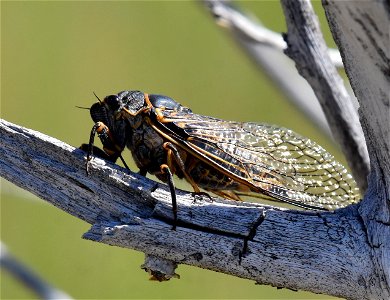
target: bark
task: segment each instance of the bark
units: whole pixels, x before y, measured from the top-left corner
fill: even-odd
[[[390,21],[390,6],[388,1],[351,2],[347,1],[322,1],[333,36],[342,54],[346,72],[360,104],[360,118],[367,142],[368,150],[370,154],[371,168],[372,172],[369,178],[369,188],[359,211],[366,229],[368,242],[371,248],[371,255],[377,275],[380,279],[380,287],[388,298],[390,293],[390,197],[390,106],[389,88],[390,84],[390,59],[389,55],[390,45],[389,27]],[[369,284],[368,288],[374,295],[378,287]]]
[[[210,11],[216,22],[229,30],[228,32],[232,38],[259,69],[263,71],[284,94],[286,98],[302,111],[312,122],[316,126],[324,132],[329,137],[333,139],[328,123],[312,89],[305,79],[300,76],[294,65],[294,62],[282,52],[287,46],[281,34],[270,30],[265,27],[259,22],[241,12],[227,1],[215,0],[204,0],[203,2]],[[330,53],[334,59],[334,63],[339,66],[342,65],[340,54],[333,49]],[[259,91],[259,97],[261,97],[261,91]]]

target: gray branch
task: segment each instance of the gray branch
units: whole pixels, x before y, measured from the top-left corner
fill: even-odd
[[[139,250],[148,255],[148,260],[144,266],[155,278],[164,280],[177,276],[174,271],[176,263],[187,264],[253,280],[258,283],[304,290],[355,299],[369,299],[374,294],[367,294],[366,285],[376,286],[377,296],[385,293],[379,287],[381,283],[371,257],[371,246],[367,243],[365,229],[358,214],[358,204],[333,212],[313,212],[285,210],[257,204],[236,202],[215,198],[211,202],[208,197],[197,197],[195,202],[192,193],[177,190],[179,223],[176,231],[172,230],[172,216],[170,193],[166,186],[155,182],[97,158],[90,163],[90,177],[85,173],[85,153],[58,140],[2,120],[0,124],[0,175],[6,179],[46,200],[61,209],[91,224],[91,229],[84,234],[84,238],[112,245]]]
[[[369,170],[369,161],[364,138],[357,114],[356,101],[347,91],[334,66],[340,66],[340,55],[337,50],[327,48],[321,34],[316,17],[310,6],[301,1],[283,1],[286,12],[289,31],[288,36],[288,44],[283,40],[282,35],[269,30],[240,12],[227,1],[206,1],[205,2],[219,23],[229,28],[237,42],[248,54],[274,81],[291,101],[299,108],[320,128],[338,143],[342,148],[354,176],[361,190],[365,191],[367,184],[367,177]],[[284,50],[295,62],[301,77],[292,62],[283,52]]]
[[[247,16],[239,11],[233,6],[231,6],[230,1],[222,0],[204,0],[204,2],[212,12],[218,23],[222,26],[230,28],[234,30],[249,41],[260,44],[270,46],[276,50],[282,52],[287,49],[287,44],[284,40],[282,34],[273,31],[265,27],[259,22]],[[336,49],[328,48],[328,54],[335,67],[340,68],[344,67],[339,51]]]
[[[43,280],[36,274],[31,270],[24,264],[19,261],[14,257],[9,252],[6,246],[0,241],[0,267],[4,270],[11,274],[14,278],[18,280],[42,299],[61,299],[63,300],[68,299],[72,299],[69,295],[53,287]]]
[[[283,52],[287,47],[287,43],[283,40],[282,34],[274,32],[263,26],[261,23],[250,18],[231,5],[230,1],[216,0],[205,0],[204,2],[219,24],[230,29],[229,33],[236,42],[256,64],[261,69],[270,77],[292,103],[296,106],[319,128],[331,138],[333,137],[324,114],[320,106],[312,89],[305,79],[299,75],[292,60],[286,56]],[[341,58],[338,52],[331,50],[329,53],[336,61],[340,62]]]
[[[348,163],[361,191],[364,192],[367,187],[367,178],[370,169],[369,162],[369,158],[363,133],[357,112],[354,108],[354,104],[348,93],[327,52],[327,48],[320,29],[318,20],[309,1],[301,0],[282,0],[281,2],[286,18],[288,32],[286,36],[288,47],[284,52],[293,59],[300,74],[306,79],[313,89],[320,103],[335,138],[347,159]]]
[[[349,79],[360,104],[360,115],[367,142],[368,150],[370,154],[371,170],[366,198],[363,202],[359,211],[366,227],[368,241],[372,246],[372,255],[374,263],[382,279],[383,290],[389,290],[390,282],[390,136],[390,98],[389,94],[390,80],[390,33],[389,29],[390,19],[390,6],[388,1],[376,1],[365,2],[343,1],[322,1],[333,36],[341,52]]]

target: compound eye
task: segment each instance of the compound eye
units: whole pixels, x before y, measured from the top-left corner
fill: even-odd
[[[95,123],[100,122],[104,122],[102,123],[108,124],[107,117],[107,109],[98,102],[98,103],[93,104],[90,109],[90,114],[92,118],[92,119]]]
[[[108,106],[111,109],[109,110],[115,111],[119,110],[120,106],[119,99],[117,96],[118,95],[110,95],[106,97],[105,97],[104,101]]]

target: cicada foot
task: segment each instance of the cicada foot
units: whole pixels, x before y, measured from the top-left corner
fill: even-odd
[[[110,159],[108,155],[102,150],[99,148],[95,146],[92,146],[92,149],[91,146],[88,144],[82,144],[79,148],[87,153],[87,158],[85,164],[85,168],[87,176],[89,176],[89,163],[92,159],[93,156],[96,156],[100,158],[108,160]]]
[[[194,204],[196,203],[198,196],[200,199],[204,199],[202,198],[207,197],[209,202],[213,202],[213,200],[211,196],[206,192],[202,192],[200,191],[198,192],[191,192],[191,194],[193,197],[194,198],[193,203]]]
[[[144,177],[146,177],[147,173],[147,169],[145,168],[141,168],[138,173],[140,175]]]

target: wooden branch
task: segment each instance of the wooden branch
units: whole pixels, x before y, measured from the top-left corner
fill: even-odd
[[[55,288],[43,280],[36,274],[31,270],[24,264],[19,261],[14,257],[10,254],[6,246],[0,241],[0,267],[6,271],[10,274],[21,283],[25,285],[29,289],[42,299],[52,300],[55,299],[74,299],[62,291]]]
[[[207,6],[221,26],[228,27],[234,30],[248,40],[259,44],[271,46],[273,48],[282,52],[287,48],[287,44],[284,40],[282,34],[273,31],[265,27],[259,22],[241,12],[233,6],[231,5],[230,1],[222,0],[203,0],[204,4]],[[345,68],[338,49],[328,48],[328,54],[335,67],[340,68]]]
[[[366,287],[370,285],[378,288],[381,281],[376,275],[371,255],[371,246],[367,243],[366,232],[358,212],[359,205],[355,205],[333,212],[311,212],[280,209],[253,203],[235,202],[216,198],[211,201],[207,198],[197,197],[195,201],[191,193],[177,190],[179,223],[176,231],[171,229],[172,216],[170,194],[166,186],[125,170],[120,167],[96,158],[90,163],[91,176],[85,176],[85,153],[53,138],[2,120],[0,124],[0,176],[30,191],[61,209],[93,225],[83,238],[118,246],[135,249],[153,257],[145,268],[156,265],[156,258],[162,260],[162,264],[174,269],[177,263],[192,265],[250,279],[262,284],[299,289],[354,299],[368,299],[373,297],[372,290],[368,293]]]
[[[288,31],[287,35],[285,36],[288,46],[285,53],[294,60],[299,73],[306,79],[313,89],[321,105],[331,129],[334,137],[342,149],[354,177],[363,194],[367,187],[367,177],[369,173],[369,158],[362,129],[360,123],[358,115],[351,99],[327,52],[327,48],[321,32],[317,18],[309,1],[303,0],[282,0],[281,2],[285,14]]]
[[[346,71],[359,102],[361,117],[367,140],[367,144],[374,159],[380,160],[387,183],[390,181],[390,161],[389,157],[390,149],[390,110],[389,106],[390,66],[390,35],[389,31],[390,13],[390,5],[384,1],[374,1],[357,3],[353,2],[324,1],[324,7],[333,34],[336,42],[340,48],[346,65]]]
[[[372,173],[369,178],[369,187],[366,198],[363,202],[359,211],[367,229],[367,237],[372,249],[372,255],[377,274],[382,279],[381,288],[388,293],[386,299],[390,299],[390,156],[390,117],[389,98],[390,76],[390,58],[389,54],[390,42],[389,24],[390,20],[390,6],[388,1],[373,1],[365,2],[343,1],[322,1],[333,36],[341,52],[349,79],[360,104],[360,114],[370,156]],[[371,290],[372,286],[366,287]]]
[[[356,100],[347,91],[334,67],[341,56],[329,50],[326,46],[313,11],[302,7],[301,2],[292,1],[294,5],[290,5],[289,1],[282,2],[287,10],[289,31],[289,45],[282,39],[282,35],[271,31],[250,19],[225,1],[211,1],[205,0],[204,2],[219,22],[230,28],[239,45],[244,48],[249,55],[280,87],[287,97],[299,108],[321,129],[338,143],[342,148],[354,176],[362,192],[366,191],[369,168],[368,155],[363,134],[355,107]],[[283,50],[296,62],[299,72],[304,78],[300,76],[292,63],[282,52]],[[300,8],[305,9],[305,14],[298,12]],[[295,18],[300,14],[302,18]],[[302,24],[310,24],[303,27]]]
[[[297,71],[292,60],[286,56],[282,51],[288,46],[283,39],[281,34],[273,32],[264,27],[261,23],[254,21],[230,5],[226,1],[212,0],[214,1],[205,0],[204,2],[212,14],[220,24],[226,25],[230,30],[229,32],[237,43],[257,65],[267,75],[278,85],[287,98],[297,107],[320,129],[331,138],[333,138],[324,114],[320,106],[312,89],[305,79],[300,76]]]

